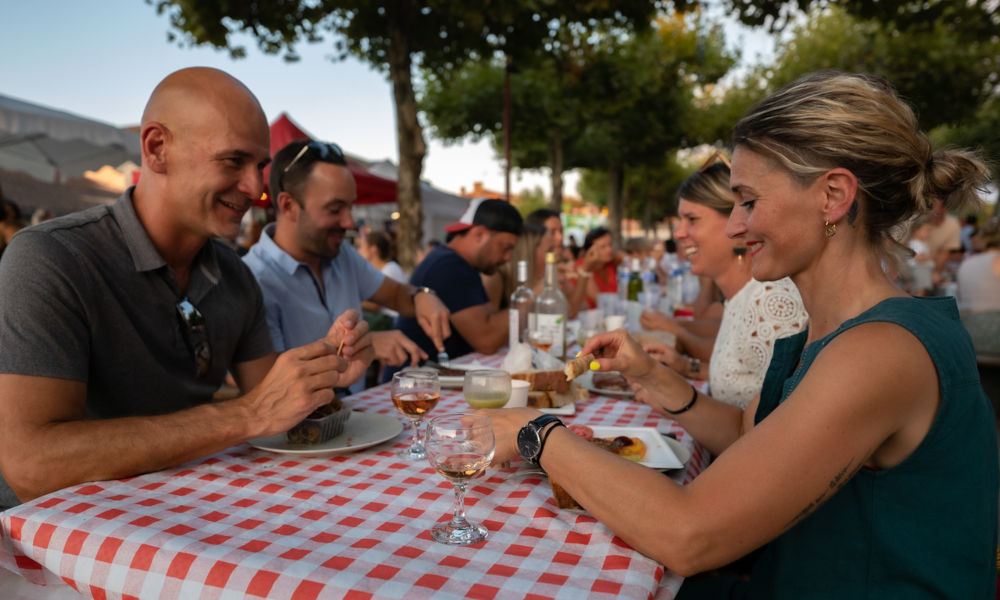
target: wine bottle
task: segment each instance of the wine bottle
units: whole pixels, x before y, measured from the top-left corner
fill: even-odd
[[[545,283],[535,302],[535,327],[549,334],[547,337],[552,340],[550,353],[565,360],[566,352],[565,327],[568,302],[559,287],[557,272],[557,262],[556,255],[550,252],[546,254]]]
[[[535,300],[534,294],[528,282],[528,262],[520,259],[517,263],[517,278],[518,284],[509,299],[509,348],[513,348],[516,343],[528,343],[529,318],[534,306]]]
[[[643,291],[643,283],[640,270],[640,262],[638,258],[631,258],[631,268],[627,284],[627,300],[632,301],[638,301],[638,296],[639,292]]]

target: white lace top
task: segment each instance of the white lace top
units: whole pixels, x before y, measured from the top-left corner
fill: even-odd
[[[759,394],[772,355],[774,339],[790,336],[806,328],[808,317],[797,288],[789,278],[771,282],[761,282],[751,279],[740,291],[727,301],[711,357],[709,373],[711,396],[721,401],[744,408]]]

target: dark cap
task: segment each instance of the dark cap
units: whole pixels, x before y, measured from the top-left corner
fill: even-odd
[[[459,220],[444,227],[446,233],[458,233],[466,231],[476,225],[481,225],[492,231],[509,233],[520,236],[523,228],[523,220],[515,207],[505,201],[496,199],[475,198],[471,200],[468,207]]]

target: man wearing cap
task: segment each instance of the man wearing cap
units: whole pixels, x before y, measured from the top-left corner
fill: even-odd
[[[445,227],[448,237],[447,244],[437,247],[418,265],[411,278],[411,285],[433,288],[451,312],[452,336],[445,341],[445,349],[451,359],[474,351],[491,355],[508,342],[508,312],[493,309],[479,274],[493,274],[500,265],[507,262],[522,231],[522,218],[515,208],[504,200],[472,199],[468,208],[459,221]],[[400,318],[398,327],[427,353],[433,353],[434,346],[412,318]]]
[[[335,144],[311,141],[295,141],[276,152],[270,173],[269,183],[276,210],[276,223],[267,226],[244,259],[261,286],[272,342],[278,352],[319,339],[342,312],[352,309],[360,311],[362,301],[369,300],[415,319],[434,353],[451,333],[448,310],[431,290],[408,285],[386,277],[359,254],[350,243],[343,243],[347,231],[356,228],[350,211],[357,197],[355,181],[341,149]],[[398,330],[371,332],[375,357],[389,365],[416,364],[428,355]],[[361,391],[360,383],[351,387],[352,391]]]

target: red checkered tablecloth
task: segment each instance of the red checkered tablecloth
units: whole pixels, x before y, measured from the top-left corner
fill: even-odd
[[[467,490],[467,515],[490,530],[489,540],[474,546],[454,547],[432,542],[427,530],[448,518],[453,499],[452,486],[425,463],[398,459],[394,453],[409,444],[410,425],[394,440],[353,453],[323,458],[290,457],[241,446],[182,467],[123,480],[91,483],[62,490],[1,513],[0,565],[37,584],[68,584],[86,597],[165,600],[258,598],[304,600],[318,598],[672,598],[682,579],[632,549],[586,513],[558,509],[544,477],[491,470]],[[577,405],[577,413],[565,421],[593,425],[650,426],[673,433],[694,452],[683,478],[688,481],[707,464],[708,456],[682,429],[636,402],[596,397]],[[397,415],[384,385],[346,399],[355,410]],[[446,390],[434,413],[456,412],[468,408],[458,390]],[[468,360],[499,365],[499,358],[476,356]]]

